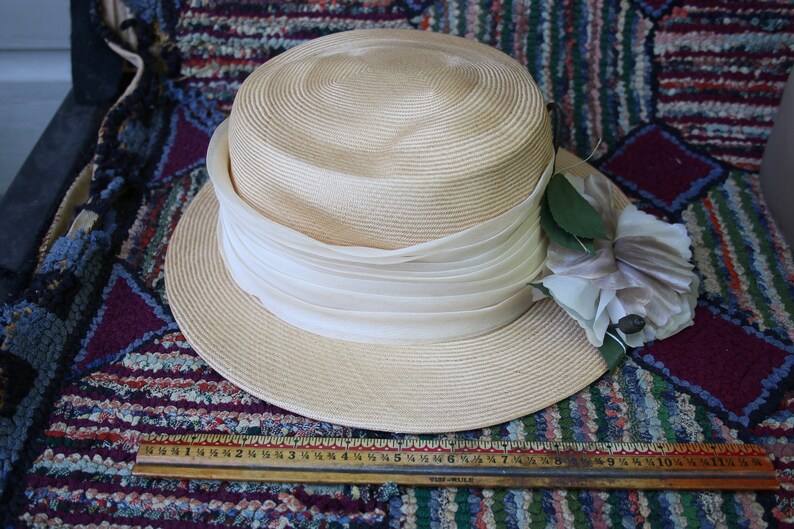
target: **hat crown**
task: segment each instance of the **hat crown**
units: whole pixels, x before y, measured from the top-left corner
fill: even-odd
[[[552,155],[551,136],[542,96],[524,67],[501,52],[475,42],[446,35],[410,30],[363,30],[330,35],[289,50],[257,69],[242,85],[235,100],[228,129],[232,178],[238,195],[262,215],[328,244],[392,249],[404,247],[456,233],[505,212],[531,194]]]

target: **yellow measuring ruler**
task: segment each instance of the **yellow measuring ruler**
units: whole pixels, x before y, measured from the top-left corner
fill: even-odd
[[[771,462],[761,446],[744,444],[684,444],[543,442],[456,440],[311,438],[209,434],[165,435],[149,437],[140,444],[133,472],[136,476],[334,484],[377,484],[391,481],[398,484],[424,486],[583,488],[602,489],[776,490],[778,486]]]

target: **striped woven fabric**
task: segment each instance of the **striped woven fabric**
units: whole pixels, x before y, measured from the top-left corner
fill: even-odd
[[[758,169],[762,150],[774,119],[775,111],[794,58],[794,6],[785,1],[766,1],[749,4],[737,11],[730,1],[696,2],[668,9],[669,2],[569,1],[496,2],[492,0],[437,2],[423,8],[399,2],[338,2],[320,11],[317,3],[214,2],[207,0],[193,0],[178,26],[177,44],[183,56],[183,72],[189,84],[226,110],[243,78],[266,59],[305,40],[331,32],[364,27],[416,27],[468,37],[495,46],[527,66],[547,98],[563,104],[566,118],[566,143],[576,152],[587,155],[601,139],[600,153],[605,152],[640,123],[658,118],[681,131],[687,141],[704,147],[718,159],[745,169]]]
[[[89,523],[97,512],[116,526],[170,526],[169,521],[211,523],[245,527],[257,521],[263,527],[284,523],[298,527],[310,527],[332,522],[391,523],[406,527],[450,526],[545,527],[548,522],[564,527],[598,521],[605,526],[630,526],[648,524],[671,527],[726,526],[765,527],[763,499],[753,494],[536,490],[408,489],[386,501],[378,501],[375,487],[295,487],[290,485],[141,479],[130,476],[136,448],[142,434],[208,432],[281,435],[356,436],[372,434],[308,420],[262,403],[222,379],[194,354],[180,333],[168,333],[142,343],[117,360],[73,379],[61,394],[44,435],[45,442],[28,475],[26,523],[40,523],[57,519],[70,523]],[[460,434],[464,438],[588,441],[694,441],[727,442],[739,440],[738,433],[665,379],[628,360],[619,371],[579,394],[537,414],[490,429]],[[124,282],[130,287],[125,293],[109,291],[105,296],[130,295],[137,290],[132,276],[124,267],[116,265],[114,286]]]
[[[732,173],[722,184],[713,188],[699,201],[686,210],[684,217],[686,226],[692,235],[702,241],[702,245],[695,248],[695,259],[703,281],[702,296],[730,314],[783,341],[794,341],[794,322],[790,319],[794,311],[794,297],[790,294],[794,275],[788,247],[780,235],[769,223],[769,215],[765,212],[758,179],[738,171]]]
[[[191,9],[184,12],[177,30],[177,44],[183,56],[183,73],[187,78],[184,84],[227,111],[240,83],[255,67],[276,54],[311,38],[337,31],[368,27],[416,27],[468,37],[495,46],[527,66],[547,99],[559,102],[564,108],[566,141],[573,150],[587,154],[602,138],[601,153],[640,122],[652,119],[649,34],[653,24],[627,2],[592,2],[588,5],[568,2],[511,2],[495,3],[490,0],[453,2],[432,4],[422,11],[400,2],[338,2],[318,13],[316,2],[263,4],[257,10],[254,2],[222,3],[205,0],[192,0]]]
[[[253,69],[275,55],[310,39],[334,32],[372,27],[393,28],[413,28],[408,19],[409,15],[404,7],[381,1],[353,1],[328,3],[320,0],[301,2],[271,2],[253,0],[231,3],[208,0],[190,0],[188,8],[182,12],[177,28],[176,43],[182,57],[182,73],[186,78],[184,84],[193,91],[202,93],[205,99],[228,112],[233,98],[242,82]]]
[[[4,521],[8,526],[97,527],[458,527],[794,527],[794,256],[767,212],[755,172],[786,75],[794,62],[792,3],[701,1],[695,6],[663,0],[560,0],[425,2],[411,0],[278,2],[201,0],[179,2],[128,0],[129,7],[145,22],[135,26],[143,43],[164,42],[162,58],[183,64],[179,74],[152,67],[131,96],[112,111],[103,128],[90,206],[100,218],[93,231],[59,239],[20,300],[2,308],[1,352],[25,360],[37,371],[28,394],[0,425],[0,484]],[[641,208],[687,225],[702,286],[695,327],[632,352],[618,368],[583,391],[541,412],[490,428],[451,435],[469,439],[597,441],[756,442],[768,448],[782,486],[777,493],[735,493],[359,487],[135,478],[130,474],[139,440],[145,434],[206,432],[308,436],[381,437],[385,434],[315,422],[259,401],[222,379],[194,353],[171,318],[163,283],[163,263],[170,236],[184,210],[207,177],[204,158],[211,130],[225,116],[240,81],[259,63],[300,42],[332,31],[370,27],[414,27],[463,35],[496,46],[526,64],[548,97],[562,103],[567,119],[565,143],[583,155],[602,138],[596,162]],[[142,51],[146,63],[154,66],[157,57]]]
[[[657,58],[658,83],[657,116],[679,130],[687,141],[702,146],[715,157],[735,166],[753,170],[759,169],[759,154],[765,145],[794,56],[791,37],[794,30],[794,5],[787,1],[736,2],[727,1],[685,2],[676,8],[661,22],[654,36],[654,52]]]

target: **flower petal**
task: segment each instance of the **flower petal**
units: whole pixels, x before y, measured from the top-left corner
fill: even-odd
[[[669,224],[647,213],[640,211],[634,206],[630,205],[623,209],[618,218],[616,240],[628,237],[639,237],[655,239],[657,246],[667,246],[670,252],[679,256],[688,263],[692,256],[690,249],[691,241],[684,226],[680,224]]]
[[[588,177],[584,179],[584,192],[591,203],[602,215],[608,237],[613,240],[616,236],[617,224],[619,214],[614,199],[614,186],[607,178],[600,174],[591,173]]]
[[[563,305],[566,311],[575,313],[578,319],[591,320],[595,317],[599,290],[588,281],[582,278],[557,275],[551,275],[542,279],[541,282],[550,292],[555,301]]]
[[[680,305],[680,311],[671,318],[668,324],[658,329],[656,335],[656,339],[663,339],[671,336],[677,333],[681,330],[692,325],[693,325],[694,311],[697,304],[697,299],[699,283],[699,278],[693,274],[693,279],[692,288],[690,292],[681,296]]]
[[[668,287],[663,283],[627,265],[623,271],[627,275],[631,276],[636,280],[641,281],[650,292],[649,301],[643,305],[644,313],[640,315],[646,319],[646,328],[651,329],[657,329],[668,325],[671,318],[682,310],[683,301],[680,295],[676,292]],[[621,298],[624,305],[628,305],[630,300]],[[625,293],[619,292],[620,297]]]
[[[616,272],[617,268],[613,254],[612,244],[601,241],[596,241],[596,255],[590,255],[577,251],[571,250],[553,242],[549,244],[547,255],[546,266],[557,275],[575,276],[588,279],[595,279]]]
[[[541,281],[558,304],[584,328],[590,341],[599,348],[604,342],[605,334],[613,332],[611,325],[630,313],[642,316],[647,322],[641,331],[627,335],[619,330],[614,331],[630,346],[637,347],[646,342],[671,336],[692,323],[698,292],[698,278],[691,263],[690,239],[683,225],[670,225],[630,205],[619,212],[615,206],[613,185],[602,175],[592,175],[583,180],[567,176],[574,186],[603,216],[607,233],[616,235],[614,241],[595,241],[596,255],[585,255],[554,244],[549,245],[546,265],[552,273]]]
[[[614,250],[616,259],[653,278],[680,293],[689,292],[692,279],[692,265],[671,248],[649,237],[626,237],[617,240],[614,244]]]
[[[617,293],[613,290],[602,290],[600,294],[595,318],[592,325],[593,333],[599,340],[603,341],[603,338],[610,324],[610,317],[608,307],[615,298]]]

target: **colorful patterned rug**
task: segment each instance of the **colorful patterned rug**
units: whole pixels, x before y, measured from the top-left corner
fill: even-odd
[[[96,219],[54,243],[27,291],[3,308],[0,359],[0,417],[0,483],[4,521],[8,526],[205,527],[574,527],[794,527],[794,258],[766,209],[756,173],[788,72],[794,63],[794,5],[784,1],[763,1],[590,0],[581,2],[546,0],[416,0],[324,1],[195,0],[179,2],[127,0],[137,19],[125,25],[135,31],[147,68],[135,91],[110,112],[101,132],[86,219]],[[135,452],[142,434],[212,432],[279,435],[381,437],[385,434],[318,423],[257,400],[222,379],[193,352],[171,317],[163,285],[163,261],[169,237],[188,203],[205,180],[204,153],[213,127],[224,117],[238,84],[257,64],[298,43],[329,32],[362,27],[410,27],[458,34],[494,45],[526,64],[547,96],[562,103],[567,118],[565,145],[585,156],[602,137],[597,162],[641,208],[686,224],[693,238],[697,268],[703,280],[695,326],[673,338],[636,350],[614,371],[580,393],[538,413],[490,428],[453,435],[462,438],[597,441],[753,442],[763,444],[772,456],[782,488],[776,493],[746,493],[297,486],[292,484],[146,479],[130,475]]]

